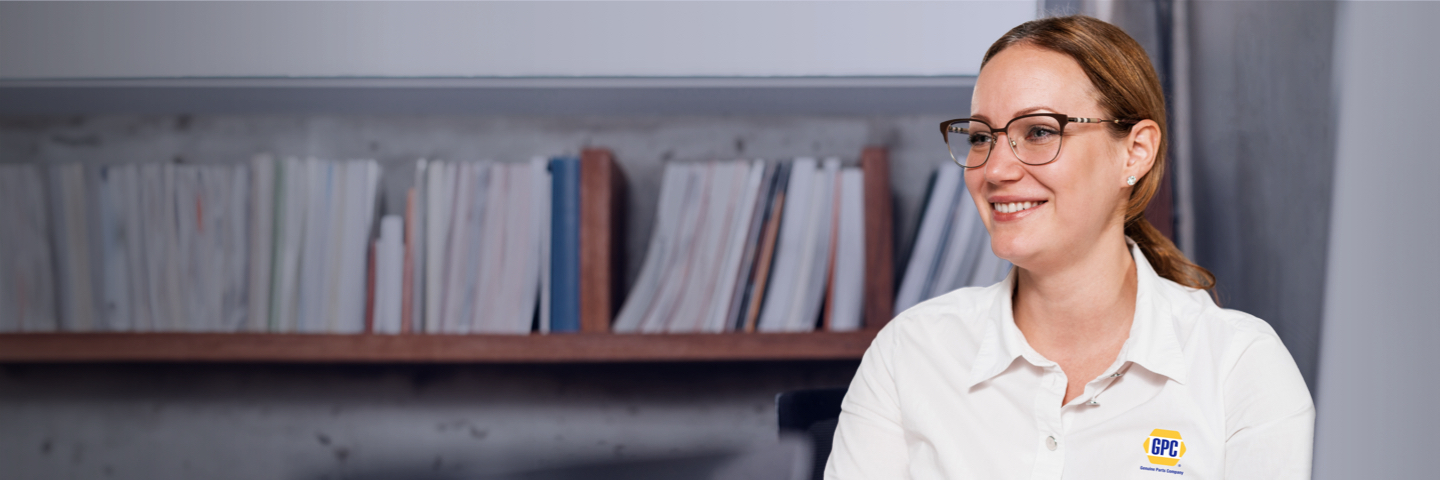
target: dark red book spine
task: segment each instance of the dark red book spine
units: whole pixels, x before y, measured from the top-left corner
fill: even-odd
[[[587,148],[581,152],[580,180],[580,331],[592,333],[609,332],[611,322],[622,300],[620,276],[623,265],[624,200],[625,182],[623,174],[610,150],[599,148]]]
[[[365,304],[364,333],[374,333],[374,311],[376,268],[376,250],[375,241],[371,240],[367,255],[366,291]]]
[[[894,299],[896,288],[894,276],[894,235],[892,202],[887,149],[873,146],[864,148],[861,156],[864,190],[864,220],[866,239],[864,325],[866,329],[880,329],[893,317]]]

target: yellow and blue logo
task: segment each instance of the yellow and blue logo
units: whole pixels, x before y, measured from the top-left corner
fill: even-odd
[[[1155,465],[1172,466],[1177,465],[1186,452],[1186,448],[1179,431],[1155,429],[1145,441],[1144,447],[1150,463]]]

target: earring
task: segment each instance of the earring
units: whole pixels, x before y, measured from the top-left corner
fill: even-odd
[[[1137,180],[1138,179],[1134,176],[1129,176],[1127,179],[1127,184],[1132,186],[1136,184]]]

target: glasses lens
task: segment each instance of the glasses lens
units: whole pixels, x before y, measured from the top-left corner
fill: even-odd
[[[950,125],[946,132],[946,141],[953,159],[962,166],[971,167],[977,167],[985,163],[995,142],[995,138],[989,126],[978,122],[957,122]]]
[[[1054,160],[1058,155],[1061,142],[1061,127],[1059,122],[1055,117],[1041,116],[1018,118],[1010,126],[1007,132],[1014,146],[1017,157],[1024,163],[1035,165],[1048,163]]]

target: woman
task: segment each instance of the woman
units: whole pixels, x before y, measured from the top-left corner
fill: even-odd
[[[973,91],[971,118],[946,122],[941,126],[989,234],[994,253],[1016,265],[1005,281],[989,287],[957,290],[906,310],[880,332],[866,354],[845,399],[826,473],[827,479],[1128,479],[1219,478],[1309,478],[1314,420],[1313,402],[1292,358],[1267,323],[1241,312],[1219,308],[1205,291],[1214,285],[1211,273],[1190,262],[1141,216],[1162,178],[1167,136],[1163,92],[1144,50],[1119,28],[1087,16],[1038,19],[1013,28],[987,51]]]

